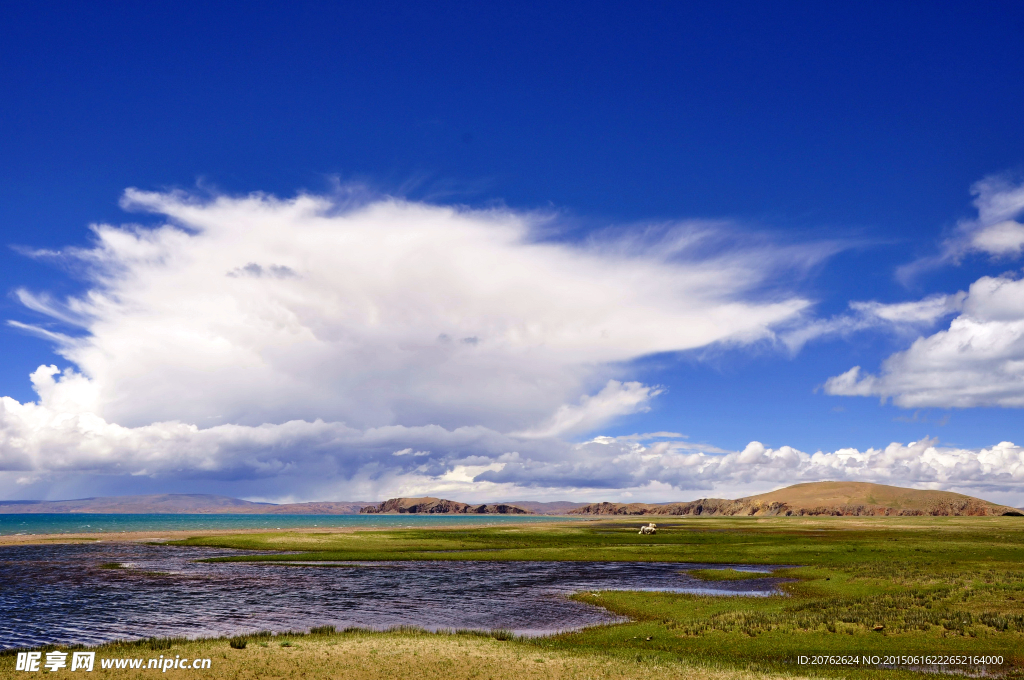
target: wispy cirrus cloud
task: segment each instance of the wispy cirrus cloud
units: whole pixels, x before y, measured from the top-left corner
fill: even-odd
[[[921,331],[932,327],[941,320],[954,314],[962,309],[967,293],[961,291],[953,294],[935,294],[920,300],[886,304],[875,301],[853,301],[848,304],[848,312],[828,318],[803,318],[778,332],[777,337],[790,352],[796,353],[807,343],[818,339],[832,337],[849,337],[855,333],[871,330],[881,330],[901,335],[916,335]]]
[[[628,415],[648,410],[648,402],[662,392],[661,388],[648,386],[638,382],[622,383],[611,379],[601,391],[593,395],[582,395],[578,404],[572,405],[564,404],[548,419],[535,428],[516,433],[519,437],[530,438],[544,438],[557,437],[591,431],[619,416]]]

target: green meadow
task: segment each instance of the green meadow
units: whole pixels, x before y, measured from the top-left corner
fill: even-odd
[[[364,560],[623,560],[787,566],[772,575],[792,579],[779,587],[785,594],[771,597],[720,597],[652,592],[617,592],[579,593],[573,597],[629,617],[633,622],[515,643],[547,650],[643,662],[685,663],[707,668],[787,675],[839,677],[907,677],[944,670],[1022,677],[1024,662],[1024,517],[826,517],[822,518],[658,518],[659,533],[653,536],[637,535],[638,520],[610,519],[552,525],[527,525],[483,528],[330,532],[284,532],[191,538],[178,544],[288,551],[292,554],[250,554],[226,559],[274,563]],[[894,669],[868,665],[800,665],[798,657],[820,655],[896,657],[971,657],[968,664],[925,664],[923,659],[896,660]],[[698,570],[690,573],[704,579],[764,577],[730,570]],[[973,657],[1002,656],[1003,665],[976,666]]]

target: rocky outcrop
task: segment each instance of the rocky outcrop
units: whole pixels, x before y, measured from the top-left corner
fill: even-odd
[[[516,506],[502,503],[473,505],[439,498],[427,497],[423,498],[393,498],[379,504],[365,507],[359,511],[363,514],[398,514],[402,513],[415,514],[513,514],[520,515],[533,513]]]
[[[569,511],[573,515],[661,515],[684,516],[725,516],[748,515],[771,515],[786,514],[787,506],[783,503],[773,503],[764,505],[748,505],[742,501],[712,498],[680,503],[651,504],[635,503],[624,504],[608,503],[597,503]]]

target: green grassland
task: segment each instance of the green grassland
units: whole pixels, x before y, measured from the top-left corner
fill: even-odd
[[[913,675],[909,670],[796,666],[798,655],[1003,655],[1005,664],[987,671],[1019,676],[1024,660],[1024,519],[1014,517],[790,518],[690,518],[658,522],[659,533],[653,536],[636,535],[637,520],[602,520],[551,525],[486,528],[252,534],[194,538],[178,543],[260,550],[284,550],[293,554],[253,554],[225,559],[279,563],[357,560],[623,560],[790,566],[772,574],[793,580],[779,586],[786,594],[774,597],[716,597],[650,592],[579,593],[575,598],[632,618],[632,623],[594,628],[522,644],[549,645],[551,649],[615,656],[674,659],[718,667],[803,675],[892,678]],[[730,570],[697,570],[692,574],[702,578],[764,577]]]

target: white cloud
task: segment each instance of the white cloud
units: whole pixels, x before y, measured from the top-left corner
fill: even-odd
[[[917,301],[887,304],[871,301],[854,301],[849,303],[850,313],[837,315],[827,319],[800,320],[778,334],[778,339],[792,352],[796,352],[809,342],[823,337],[836,336],[848,336],[854,333],[872,329],[884,329],[900,335],[916,334],[923,328],[932,326],[943,318],[951,315],[962,309],[967,293],[961,291],[950,295],[936,294]]]
[[[519,433],[519,436],[529,438],[547,438],[594,430],[600,425],[620,416],[646,411],[649,400],[661,393],[661,389],[643,385],[638,382],[622,383],[611,379],[602,390],[593,396],[584,395],[580,400],[579,405],[561,405],[553,416],[538,427]]]
[[[411,455],[417,457],[430,455],[430,451],[415,451],[410,447],[408,447],[403,449],[392,453],[393,456],[404,456]]]
[[[825,382],[825,391],[832,395],[889,397],[900,407],[964,407],[987,406],[1024,407],[1024,281],[1007,275],[999,277],[984,277],[975,282],[962,302],[962,313],[953,319],[948,329],[916,340],[909,348],[886,359],[878,375],[864,374],[858,366]]]
[[[96,226],[94,247],[42,254],[78,262],[88,275],[86,293],[63,301],[22,289],[16,293],[26,308],[63,326],[10,322],[54,342],[72,367],[42,366],[30,376],[39,400],[27,404],[0,397],[0,489],[103,488],[104,479],[216,481],[273,499],[364,499],[439,492],[465,499],[555,498],[676,500],[699,495],[741,495],[803,480],[848,479],[941,487],[1011,489],[1021,481],[1021,449],[1006,443],[984,450],[944,449],[929,441],[877,450],[806,454],[790,447],[771,449],[754,442],[740,452],[727,452],[665,432],[569,443],[560,438],[596,430],[612,419],[645,410],[661,389],[626,379],[628,361],[652,353],[771,338],[785,324],[797,325],[808,303],[792,295],[756,296],[782,268],[803,266],[823,253],[777,249],[763,244],[743,250],[724,248],[713,224],[690,225],[620,238],[608,234],[581,244],[546,239],[549,217],[504,210],[478,211],[384,199],[344,208],[312,195],[284,201],[261,195],[200,201],[184,195],[128,191],[124,205],[166,217],[159,228]],[[981,280],[964,293],[890,305],[852,302],[850,314],[804,327],[804,338],[869,326],[918,329],[961,311],[952,326],[972,322],[992,341],[968,382],[1000,376],[1004,400],[1020,398],[1021,282],[1007,277]],[[881,394],[896,382],[889,363],[880,378],[851,373],[829,382],[843,393]],[[967,338],[967,356],[982,349],[977,333]]]
[[[370,500],[403,495],[439,494],[466,500],[525,499],[635,500],[656,501],[748,495],[804,481],[845,480],[955,490],[1018,505],[1024,502],[1024,449],[1006,441],[984,449],[943,448],[933,439],[875,449],[807,453],[785,445],[774,449],[753,441],[740,451],[726,452],[681,441],[676,433],[598,438],[574,445],[554,439],[521,439],[480,427],[457,428],[389,426],[359,430],[337,423],[296,421],[262,426],[220,425],[204,429],[172,421],[127,429],[90,414],[73,415],[4,398],[0,402],[0,471],[0,492],[10,493],[20,485],[43,489],[58,484],[97,495],[105,478],[130,475],[140,478],[243,481],[248,492],[270,500]]]
[[[988,253],[995,256],[1014,257],[1019,256],[1024,248],[1024,224],[1010,220],[1002,222],[985,227],[972,235],[971,244],[975,249]]]
[[[978,221],[981,225],[988,226],[1003,223],[1020,215],[1024,210],[1024,183],[1016,185],[1004,176],[992,176],[977,182],[972,188],[972,192],[976,197],[974,204],[978,210]]]
[[[769,327],[796,314],[807,302],[790,296],[755,303],[749,293],[785,258],[766,249],[722,252],[701,258],[690,252],[703,237],[692,228],[680,227],[652,245],[610,238],[581,245],[539,240],[544,217],[505,210],[476,211],[384,199],[344,210],[315,195],[282,200],[260,195],[199,201],[183,195],[127,191],[125,206],[165,215],[170,224],[156,228],[95,226],[96,246],[61,254],[89,265],[90,291],[61,303],[23,290],[19,295],[31,308],[64,322],[76,321],[85,332],[77,337],[54,336],[60,351],[94,385],[94,413],[125,426],[177,420],[199,424],[284,422],[293,419],[340,421],[359,427],[401,424],[482,425],[504,431],[533,428],[623,370],[614,366],[649,353],[690,349],[721,341],[750,341],[770,334]]]
[[[979,278],[966,294],[962,292],[952,296],[934,296],[908,306],[890,304],[885,311],[871,303],[852,303],[852,309],[899,323],[896,319],[918,323],[918,331],[950,314],[959,312],[947,329],[925,336],[919,336],[907,350],[888,356],[877,375],[866,372],[858,365],[824,383],[826,393],[847,396],[877,396],[903,407],[977,407],[981,406],[1024,407],[1024,283],[1013,273]],[[1020,256],[1024,250],[1024,224],[1016,221],[1024,211],[1024,184],[1014,183],[1004,176],[991,176],[971,186],[978,217],[958,223],[956,234],[944,242],[942,254],[904,266],[897,274],[905,279],[924,269],[959,262],[966,254],[981,253],[997,261]],[[856,325],[860,318],[841,318],[848,326]]]
[[[972,188],[972,193],[976,196],[974,203],[978,210],[978,220],[961,223],[960,228],[965,236],[966,248],[985,253],[998,258],[1019,256],[1024,248],[1024,225],[1014,220],[1024,211],[1024,184],[1015,185],[1003,177],[990,177],[976,183]]]
[[[927,297],[921,300],[889,304],[885,304],[872,301],[866,302],[851,302],[849,307],[867,317],[873,317],[895,324],[921,324],[930,325],[947,316],[959,311],[962,307],[967,294],[963,291],[950,295],[938,294]]]
[[[753,441],[741,451],[718,455],[681,448],[674,442],[656,442],[646,446],[602,437],[577,446],[576,454],[570,459],[546,461],[521,458],[508,461],[501,470],[483,473],[480,478],[489,482],[583,489],[601,488],[625,490],[651,498],[652,490],[659,489],[657,501],[691,499],[701,496],[737,497],[797,483],[825,480],[860,481],[923,488],[949,489],[991,497],[994,493],[1018,504],[1024,499],[1019,490],[1024,482],[1024,448],[1006,441],[984,449],[942,448],[936,441],[927,439],[908,444],[894,443],[882,449],[845,449],[810,454],[787,446],[772,449]]]
[[[951,263],[958,263],[967,255],[973,253],[983,254],[997,260],[1018,258],[1024,251],[1024,224],[1016,220],[1024,211],[1024,183],[1016,184],[1005,176],[989,176],[975,183],[971,188],[977,214],[976,218],[958,222],[955,233],[943,242],[941,252],[935,256],[923,258],[903,266],[897,270],[897,277],[906,283],[922,272]]]
[[[772,326],[798,315],[808,302],[786,293],[765,296],[765,282],[829,254],[832,246],[780,249],[764,243],[729,248],[723,225],[687,224],[594,237],[582,244],[553,240],[552,217],[506,210],[470,210],[383,198],[345,207],[309,194],[286,201],[263,195],[200,200],[184,194],[126,191],[124,207],[157,214],[165,223],[156,227],[95,225],[93,247],[35,253],[71,263],[87,277],[86,293],[63,300],[23,289],[16,294],[27,309],[53,320],[45,324],[9,323],[53,341],[71,367],[42,366],[30,376],[40,400],[29,404],[4,397],[0,414],[0,470],[18,471],[21,480],[71,472],[241,479],[293,475],[322,481],[363,479],[370,489],[393,477],[438,481],[458,469],[488,468],[501,455],[573,456],[571,447],[556,438],[591,431],[614,418],[643,411],[660,388],[624,380],[629,361],[648,354],[770,338]]]

